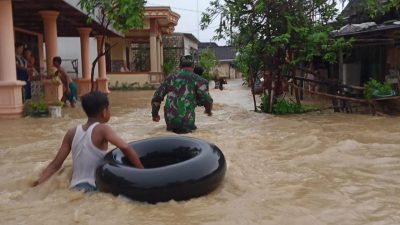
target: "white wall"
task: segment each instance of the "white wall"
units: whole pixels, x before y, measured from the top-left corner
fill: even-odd
[[[191,47],[192,49],[196,49],[197,51],[198,47],[198,44],[190,39],[184,36],[184,55],[190,55],[190,51]]]
[[[63,60],[66,59],[78,59],[78,77],[81,78],[82,76],[82,68],[81,51],[80,38],[76,37],[72,37],[74,38],[58,38],[58,49],[59,55]],[[96,58],[97,54],[97,42],[95,38],[90,38],[90,64]],[[74,71],[72,66],[70,62],[68,61],[63,61],[62,65],[66,71],[70,72],[71,77],[76,78],[73,72],[71,71]],[[97,77],[98,71],[97,66],[96,65],[95,72],[95,77]],[[91,64],[90,67],[91,69]]]

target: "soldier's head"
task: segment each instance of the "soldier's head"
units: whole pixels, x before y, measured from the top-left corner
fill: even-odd
[[[194,60],[192,56],[190,55],[185,55],[180,58],[180,68],[193,68],[194,66]]]

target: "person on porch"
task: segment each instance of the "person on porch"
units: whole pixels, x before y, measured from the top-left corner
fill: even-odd
[[[53,58],[53,65],[57,70],[55,74],[59,77],[62,82],[63,86],[63,95],[62,100],[65,104],[67,100],[68,100],[71,106],[71,107],[75,107],[78,98],[77,93],[77,85],[65,71],[63,67],[61,67],[62,60],[61,57],[57,56]]]
[[[29,80],[28,71],[28,63],[23,56],[24,45],[21,43],[17,42],[16,41],[15,46],[16,66],[17,80],[25,81],[26,83],[23,87],[23,97],[24,101],[30,99],[31,99],[31,84]]]

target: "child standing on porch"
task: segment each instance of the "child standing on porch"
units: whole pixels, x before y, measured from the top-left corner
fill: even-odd
[[[63,95],[62,100],[65,104],[67,100],[70,102],[71,107],[75,107],[76,102],[78,98],[77,97],[77,85],[66,73],[63,67],[61,67],[62,60],[61,57],[57,56],[53,58],[53,66],[57,68],[56,75],[58,77],[59,77],[63,84]]]

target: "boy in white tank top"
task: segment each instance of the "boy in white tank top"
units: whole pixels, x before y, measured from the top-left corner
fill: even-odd
[[[140,168],[144,168],[141,162],[133,148],[116,134],[106,123],[109,121],[111,114],[107,95],[101,92],[96,91],[83,95],[81,103],[83,108],[88,118],[87,122],[83,125],[79,125],[68,130],[63,139],[62,144],[57,154],[53,160],[42,173],[39,179],[32,184],[33,187],[44,182],[49,179],[52,175],[60,169],[64,161],[71,151],[73,160],[73,173],[70,187],[74,190],[81,190],[85,192],[97,191],[95,183],[95,171],[98,164],[105,154],[108,148],[108,141],[121,150],[135,167]]]

